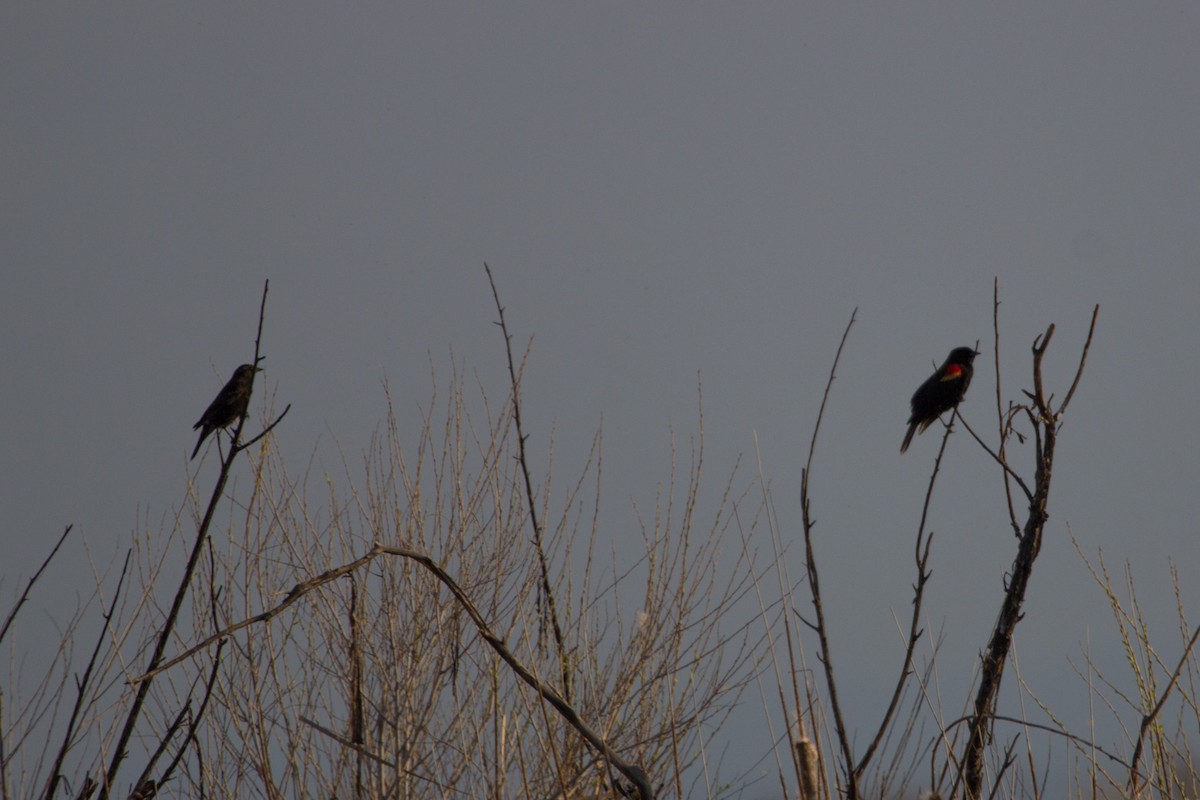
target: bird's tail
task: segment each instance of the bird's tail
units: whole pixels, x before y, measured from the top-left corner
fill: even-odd
[[[908,448],[917,430],[918,426],[918,422],[914,422],[909,425],[908,430],[903,441],[900,451],[903,454]]]
[[[200,449],[202,444],[210,432],[210,428],[203,427],[190,459],[190,460],[194,460]]]

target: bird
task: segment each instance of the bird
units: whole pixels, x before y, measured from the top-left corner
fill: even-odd
[[[130,796],[130,800],[152,800],[157,796],[159,787],[158,782],[153,779],[146,779]]]
[[[246,413],[252,390],[252,384],[255,373],[263,370],[249,364],[243,364],[237,367],[229,381],[223,387],[192,428],[201,431],[191,458],[195,458],[204,440],[215,430],[226,428]]]
[[[900,449],[901,454],[907,450],[915,434],[922,433],[943,413],[956,407],[963,398],[973,375],[973,360],[979,353],[972,347],[957,347],[951,351],[944,363],[916,390],[911,399],[911,415],[908,421],[908,429]]]

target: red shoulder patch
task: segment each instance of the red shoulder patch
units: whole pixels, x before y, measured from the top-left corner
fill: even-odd
[[[951,364],[946,367],[944,375],[939,379],[942,381],[954,380],[959,378],[963,375],[963,370],[961,366],[957,364]]]

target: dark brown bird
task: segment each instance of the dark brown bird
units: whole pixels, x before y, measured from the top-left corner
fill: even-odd
[[[922,433],[943,413],[956,407],[963,398],[973,375],[973,361],[977,353],[972,347],[958,347],[951,351],[945,362],[917,389],[911,399],[911,415],[908,421],[908,430],[899,452],[906,452],[915,434]]]
[[[252,390],[254,374],[262,370],[247,363],[238,367],[232,376],[195,424],[193,430],[200,429],[200,434],[191,458],[195,458],[204,440],[215,430],[226,428],[246,413]]]

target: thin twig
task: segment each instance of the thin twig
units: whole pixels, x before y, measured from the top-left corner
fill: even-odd
[[[1056,411],[1060,414],[1065,411],[1073,396],[1080,381],[1092,341],[1097,321],[1099,309],[1099,304],[1095,304],[1088,333],[1077,369],[1076,375],[1066,396]]]
[[[67,723],[60,748],[50,772],[43,798],[50,800],[56,797],[58,783],[62,779],[61,770],[67,754],[71,748],[76,731],[76,724],[83,708],[85,695],[91,682],[91,676],[102,646],[106,640],[114,615],[117,602],[122,590],[132,552],[127,552],[112,600],[106,613],[102,614],[103,624],[92,653],[82,676],[76,679],[76,688],[77,696]]]
[[[1200,626],[1192,634],[1166,687],[1150,712],[1143,716],[1139,727],[1136,745],[1131,759],[1129,788],[1131,797],[1137,797],[1139,789],[1137,779],[1138,773],[1138,767],[1144,747],[1146,732],[1155,721],[1162,710],[1169,696],[1175,687],[1200,638]]]
[[[210,672],[200,704],[195,713],[190,715],[187,733],[177,749],[174,756],[160,776],[157,784],[161,786],[170,780],[190,745],[197,742],[197,731],[203,719],[213,692],[220,670],[224,648],[229,639],[224,639],[218,643]],[[210,539],[208,548],[210,560],[209,579],[209,594],[210,613],[214,626],[219,616],[219,598],[222,591],[215,584],[216,568]],[[143,778],[148,778],[149,767],[143,774]]]
[[[995,392],[999,443],[997,452],[992,452],[973,431],[964,418],[963,423],[969,432],[997,462],[1003,468],[1006,503],[1010,522],[1015,537],[1020,538],[1021,532],[1013,502],[1010,478],[1016,480],[1021,487],[1028,501],[1032,500],[1032,493],[1023,480],[1007,465],[1007,444],[1008,436],[1011,431],[1011,414],[1006,415],[1003,409],[1000,346],[998,276],[994,276],[993,287],[993,321]]]
[[[848,337],[849,332],[856,320],[857,307],[855,307],[838,346],[828,379],[825,387],[816,422],[813,429],[805,470],[806,474],[811,470],[815,452],[815,448],[824,413],[832,386],[836,378],[836,371],[843,349]]]
[[[996,462],[1002,469],[1006,477],[1006,489],[1011,512],[1011,493],[1008,489],[1008,478],[1015,480],[1028,500],[1032,500],[1033,494],[1022,478],[1013,470],[1009,467],[1003,454],[992,450],[973,429],[962,414],[958,413],[958,418],[972,437]],[[1011,513],[1015,518],[1015,512]]]
[[[270,423],[264,430],[254,437],[246,442],[235,445],[234,453],[247,449],[262,439],[278,425],[282,422],[283,419],[290,410],[291,404],[289,403],[273,422]]]
[[[3,625],[0,629],[0,643],[4,639],[19,610],[27,600],[31,590],[34,585],[55,556],[68,535],[74,526],[68,524],[54,546],[41,565],[29,580],[21,596],[7,616]]]
[[[989,795],[989,800],[995,800],[1001,788],[1001,783],[1004,775],[1015,762],[1015,757],[1013,753],[1019,737],[1018,735],[1009,743],[1001,760],[1001,766],[997,773],[992,789]]]
[[[159,759],[166,751],[169,744],[190,714],[191,698],[191,690],[187,699],[183,704],[177,714],[161,737],[157,746],[144,767],[139,777],[133,782],[133,787],[142,787],[150,781],[150,776]],[[155,782],[160,786],[165,780]],[[187,742],[186,737],[181,748],[185,746]],[[193,690],[195,685],[193,681]]]
[[[361,640],[358,599],[358,582],[355,574],[350,574],[349,579],[350,591],[347,615],[349,631],[349,643],[347,656],[350,662],[350,683],[349,687],[350,727],[352,741],[361,747],[365,743],[364,718],[363,665],[363,648]],[[357,752],[355,762],[355,800],[362,800],[364,793],[364,774],[365,766],[362,752]]]
[[[1042,362],[1046,351],[1057,327],[1052,322],[1044,333],[1035,338],[1031,348],[1033,356],[1034,401],[1040,413],[1047,415],[1045,421],[1049,422],[1049,413],[1048,402],[1044,394],[1042,374]]]
[[[807,461],[801,477],[801,505],[806,567],[811,597],[817,621],[810,625],[817,633],[820,646],[819,660],[823,668],[836,730],[844,761],[844,768],[848,782],[847,793],[848,800],[858,800],[857,777],[852,749],[837,692],[837,688],[822,600],[813,544],[813,528],[815,524],[810,515],[810,500],[808,492],[809,477],[820,427],[842,352],[850,330],[856,319],[857,307],[853,312],[844,332],[835,355],[814,426]]]
[[[354,751],[358,754],[377,763],[434,786],[443,792],[452,792],[459,795],[465,795],[466,793],[454,787],[441,783],[434,779],[409,770],[370,750],[362,744],[347,738],[305,716],[300,716],[300,722],[314,729],[343,746]]]
[[[1017,724],[1059,736],[1082,748],[1094,750],[1118,765],[1125,767],[1130,766],[1121,757],[1107,750],[1090,740],[1057,727],[1001,714],[993,714],[990,719],[999,722],[1007,722]],[[971,716],[962,716],[946,725],[946,730],[971,722]]]
[[[933,492],[952,429],[954,419],[958,414],[957,407],[952,414],[950,423],[946,428],[927,487],[915,544],[914,557],[918,570],[917,581],[914,587],[913,607],[903,662],[891,699],[874,737],[854,770],[856,775],[861,776],[865,771],[873,755],[884,739],[912,672],[912,660],[916,645],[921,635],[920,617],[925,587],[931,575],[928,569],[933,533],[926,534],[926,525]]]
[[[571,696],[571,677],[563,632],[559,622],[556,604],[549,576],[548,564],[543,545],[543,531],[538,519],[534,489],[528,465],[526,446],[527,437],[524,432],[522,423],[519,375],[515,365],[511,343],[512,337],[507,328],[504,311],[490,267],[485,263],[485,268],[499,317],[498,325],[504,338],[512,392],[513,416],[517,434],[518,448],[518,458],[523,477],[533,533],[533,542],[538,560],[541,579],[541,593],[545,599],[560,666],[563,694],[569,700]]]
[[[205,686],[205,692],[199,707],[189,720],[188,732],[172,760],[162,774],[159,782],[160,786],[170,780],[183,757],[189,744],[195,742],[198,728],[204,716],[219,673],[223,649],[226,642],[222,641],[218,645],[214,655],[212,668]]]
[[[130,683],[144,685],[159,674],[168,670],[195,655],[215,643],[238,631],[258,623],[268,621],[296,602],[311,590],[356,571],[379,555],[378,550],[372,550],[355,561],[326,571],[316,576],[296,583],[286,594],[284,600],[268,610],[230,625],[207,637],[178,655],[162,663],[154,669],[132,679]]]

